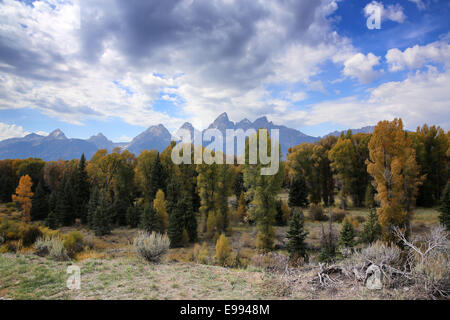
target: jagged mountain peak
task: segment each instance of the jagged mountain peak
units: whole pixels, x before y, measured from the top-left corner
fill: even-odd
[[[67,139],[67,137],[65,135],[62,131],[62,130],[58,128],[51,132],[47,137],[48,138],[59,139],[64,140],[62,139]]]

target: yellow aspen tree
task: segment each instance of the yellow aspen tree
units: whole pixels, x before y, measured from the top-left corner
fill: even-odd
[[[26,222],[30,221],[30,213],[32,205],[32,201],[33,193],[31,192],[32,182],[30,175],[25,175],[20,178],[18,187],[16,189],[16,193],[12,197],[13,202],[19,202],[21,206],[23,211],[23,215],[22,219]]]
[[[157,214],[161,229],[161,232],[165,232],[167,228],[168,224],[168,214],[166,210],[166,204],[164,192],[160,189],[159,189],[156,194],[155,198],[153,202],[153,206]]]
[[[377,191],[377,200],[380,201],[380,207],[377,211],[380,224],[383,228],[386,239],[390,239],[389,231],[392,226],[408,226],[409,220],[411,216],[417,194],[418,188],[423,178],[419,176],[419,167],[416,162],[415,157],[415,151],[412,147],[412,143],[408,135],[403,129],[403,124],[401,119],[395,119],[392,121],[380,121],[375,128],[369,144],[370,159],[366,161],[368,173],[374,178],[374,186]]]

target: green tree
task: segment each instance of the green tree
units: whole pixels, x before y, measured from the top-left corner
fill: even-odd
[[[300,257],[307,259],[308,257],[305,240],[308,234],[304,229],[304,216],[300,210],[295,210],[289,222],[289,229],[287,233],[288,242],[287,245],[287,249],[290,255],[291,259],[296,259]]]
[[[88,204],[90,196],[90,186],[88,174],[86,170],[86,161],[84,153],[83,153],[78,164],[76,175],[76,179],[74,189],[77,205],[77,216],[81,219],[82,223],[87,223],[87,216]]]
[[[441,224],[446,227],[447,230],[450,230],[450,182],[448,182],[443,192],[441,202],[439,219]]]
[[[378,217],[376,211],[376,209],[372,208],[369,213],[367,222],[364,225],[360,240],[364,243],[373,243],[379,239],[381,235],[381,227],[379,223],[378,222]]]
[[[306,207],[308,204],[308,192],[305,180],[303,176],[301,175],[296,175],[294,179],[292,181],[290,185],[289,192],[289,206],[292,207]]]
[[[165,192],[165,179],[159,153],[158,152],[152,164],[150,172],[150,179],[149,183],[150,183],[148,190],[149,190],[149,194],[147,196],[149,201],[153,201],[155,197],[158,190],[161,189]]]
[[[45,220],[47,216],[49,213],[49,208],[48,195],[45,189],[42,181],[40,181],[33,196],[32,201],[32,205],[30,213],[31,219],[32,221],[41,220]]]
[[[274,175],[263,175],[261,170],[266,166],[261,164],[261,160],[258,156],[256,164],[249,164],[250,138],[246,139],[245,153],[246,159],[244,167],[244,183],[247,190],[246,194],[247,198],[251,200],[251,207],[249,210],[251,216],[256,219],[258,232],[257,237],[257,248],[264,250],[273,250],[275,233],[273,228],[276,212],[276,198],[278,193],[281,189],[284,171],[282,162],[279,163],[279,169]],[[268,150],[262,150],[267,151],[268,157],[273,153],[271,139],[268,138],[267,146]],[[264,131],[258,130],[255,140],[259,143],[259,136]],[[280,150],[279,144],[277,144],[277,149]],[[278,158],[281,159],[281,153]],[[259,152],[259,144],[257,149]],[[271,165],[275,165],[273,162]],[[261,153],[257,152],[258,155]]]
[[[132,228],[136,228],[139,224],[140,219],[141,215],[140,209],[138,204],[134,205],[131,205],[127,210],[126,218],[127,222],[127,226],[128,225]]]
[[[348,219],[344,219],[343,225],[340,234],[340,245],[347,248],[353,248],[355,244],[354,237],[355,239],[355,231],[353,226],[349,221]]]
[[[168,235],[170,240],[170,244],[172,248],[180,247],[183,246],[183,232],[185,231],[184,224],[185,226],[184,219],[184,209],[182,201],[180,201],[170,214],[169,217]]]
[[[107,195],[105,191],[100,191],[99,196],[98,205],[94,213],[93,218],[93,229],[96,236],[102,236],[111,233],[111,205],[108,199]]]
[[[88,203],[87,223],[89,228],[92,229],[94,228],[94,219],[95,213],[99,204],[99,196],[100,198],[99,191],[99,190],[95,185],[91,193],[89,202]]]
[[[156,211],[151,204],[147,202],[144,207],[140,222],[140,227],[150,233],[154,231],[157,232],[161,233],[161,226]]]

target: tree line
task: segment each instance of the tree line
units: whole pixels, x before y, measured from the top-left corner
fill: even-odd
[[[406,225],[415,205],[428,206],[438,205],[448,180],[449,133],[438,127],[425,125],[414,132],[404,131],[401,119],[379,122],[372,134],[345,132],[338,137],[328,136],[315,143],[304,143],[290,148],[285,163],[281,162],[279,172],[272,176],[260,175],[262,164],[227,165],[188,164],[174,165],[170,158],[174,142],[160,153],[155,150],[145,150],[138,157],[126,150],[115,149],[110,153],[101,149],[88,161],[83,157],[68,161],[44,161],[40,159],[0,160],[0,201],[10,202],[15,192],[15,201],[27,201],[26,191],[31,204],[24,219],[43,220],[52,228],[82,223],[94,230],[96,235],[108,234],[114,226],[129,226],[168,234],[172,247],[178,247],[190,242],[197,242],[199,231],[206,237],[218,239],[220,235],[232,233],[232,218],[247,223],[255,223],[258,229],[257,242],[259,248],[274,248],[274,225],[287,224],[292,216],[293,229],[302,229],[299,215],[292,215],[290,209],[321,203],[326,207],[338,205],[345,209],[349,206],[377,207],[378,220],[386,232],[391,225]],[[289,188],[289,207],[276,198],[283,187]],[[234,217],[230,208],[229,197],[234,194],[237,202]],[[298,232],[292,231],[291,238],[299,237]]]

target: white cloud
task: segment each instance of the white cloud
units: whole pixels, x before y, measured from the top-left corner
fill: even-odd
[[[355,127],[374,124],[383,119],[390,120],[396,117],[401,117],[408,129],[413,130],[418,126],[428,123],[439,125],[445,129],[450,128],[450,120],[448,116],[450,96],[450,70],[440,73],[435,68],[431,68],[427,71],[414,74],[402,81],[388,82],[381,85],[369,92],[369,98],[361,99],[354,96],[332,101],[327,101],[313,105],[304,122],[308,125],[314,125],[327,122],[336,123],[348,127]]]
[[[428,63],[435,62],[445,64],[446,66],[450,65],[450,44],[445,42],[434,42],[424,46],[416,45],[402,51],[396,48],[389,50],[386,55],[386,59],[389,66],[389,71],[398,71],[403,70],[406,68],[413,69],[420,68]]]
[[[24,130],[22,126],[12,124],[12,125],[7,124],[2,122],[0,122],[0,141],[11,138],[19,137],[23,137],[26,135],[30,134],[30,132]],[[48,132],[38,131],[37,134],[42,135],[48,135]]]
[[[379,65],[379,59],[381,59],[370,52],[367,56],[361,53],[358,53],[347,59],[344,63],[343,73],[345,76],[357,78],[359,82],[365,84],[371,82],[379,76],[379,72],[374,70],[373,71],[373,67]]]
[[[30,107],[35,108],[48,115],[75,124],[81,124],[88,118],[119,117],[131,124],[143,126],[164,123],[171,131],[188,119],[201,129],[225,109],[234,120],[246,117],[251,119],[266,113],[280,113],[288,107],[287,101],[272,98],[266,85],[273,84],[294,88],[293,84],[302,83],[309,90],[325,90],[320,82],[310,79],[323,72],[322,64],[328,60],[340,65],[355,52],[350,41],[334,32],[328,18],[337,8],[337,1],[325,0],[310,2],[260,0],[257,5],[252,2],[238,4],[227,1],[199,1],[195,2],[183,1],[170,10],[160,12],[172,20],[168,22],[161,18],[172,39],[165,38],[152,42],[158,35],[142,35],[149,44],[147,48],[138,37],[131,39],[137,33],[146,31],[155,32],[159,26],[140,26],[138,19],[116,19],[118,15],[133,7],[120,1],[105,6],[103,2],[95,0],[88,4],[78,1],[36,2],[31,6],[12,0],[4,0],[0,5],[0,36],[25,60],[4,61],[0,67],[0,108],[6,109]],[[170,13],[188,23],[197,23],[196,28],[210,27],[209,32],[198,32],[194,29],[180,38],[167,25],[177,21]],[[154,102],[160,98],[172,101],[180,111],[170,115],[153,109]],[[286,98],[288,102],[303,100],[304,95],[293,89],[291,96]],[[203,15],[212,11],[220,20],[205,21]],[[131,30],[127,38],[116,34],[120,30]],[[149,24],[159,19],[149,19]]]
[[[421,0],[408,0],[411,2],[415,3],[417,6],[419,10],[424,10],[426,7],[423,1]]]
[[[401,5],[397,4],[393,5],[389,5],[385,8],[382,2],[372,1],[372,2],[366,5],[364,9],[364,13],[366,17],[368,17],[372,15],[372,14],[375,10],[376,9],[380,8],[381,12],[381,20],[390,20],[399,23],[403,23],[406,19],[406,17],[403,11],[403,7]]]

